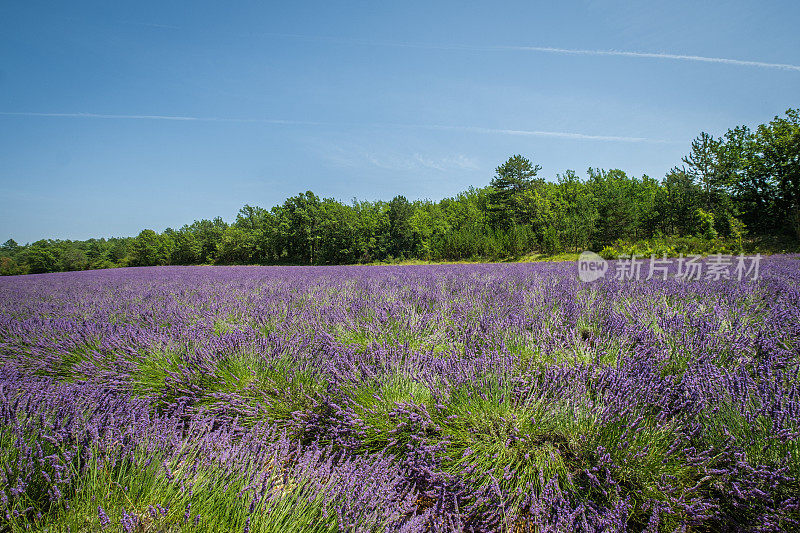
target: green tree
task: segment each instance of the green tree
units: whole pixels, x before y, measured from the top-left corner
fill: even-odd
[[[3,243],[0,247],[0,251],[7,253],[11,255],[15,254],[20,248],[17,242],[13,239],[9,239]]]
[[[557,253],[561,250],[561,244],[559,239],[558,232],[554,226],[549,226],[544,229],[541,238],[541,249],[544,254],[549,255],[553,255]]]
[[[129,238],[113,238],[109,239],[108,244],[109,248],[108,253],[109,260],[116,265],[120,266],[124,265],[129,254],[129,249],[130,245],[133,241],[133,238],[127,237]]]
[[[554,219],[559,235],[559,242],[569,250],[575,252],[588,248],[595,232],[599,215],[596,207],[591,188],[578,177],[573,170],[569,170],[558,176],[559,195],[554,215]]]
[[[53,245],[52,241],[44,240],[40,240],[28,245],[21,254],[22,263],[27,266],[27,270],[31,273],[45,273],[58,271],[60,266],[58,250]]]
[[[451,223],[446,214],[443,202],[436,203],[429,201],[425,201],[418,204],[411,219],[411,224],[415,239],[419,244],[420,254],[422,258],[429,260],[438,260],[451,258],[449,254],[445,237],[452,229]]]
[[[147,229],[140,232],[138,236],[134,239],[131,245],[131,251],[130,264],[133,266],[145,266],[164,265],[169,264],[169,244],[167,239],[150,229]]]
[[[701,208],[696,208],[695,215],[696,218],[700,236],[708,240],[712,240],[717,238],[718,234],[714,226],[714,214]]]
[[[59,256],[59,266],[58,270],[63,271],[74,271],[85,270],[89,265],[86,253],[81,249],[77,243],[68,242],[62,244],[62,250]]]
[[[254,231],[260,230],[268,223],[270,216],[270,212],[267,210],[257,206],[251,206],[247,204],[238,211],[234,225],[238,227]]]
[[[751,227],[763,232],[769,232],[775,223],[775,195],[774,186],[764,160],[761,147],[755,134],[747,126],[741,126],[728,130],[719,141],[716,148],[717,168],[715,199],[712,210],[718,227],[728,233],[729,227],[728,221],[738,215]]]
[[[352,206],[346,205],[332,199],[324,199],[321,203],[319,209],[320,220],[318,230],[320,236],[317,263],[322,264],[336,264],[353,263],[358,261],[357,240],[357,225],[356,214]]]
[[[491,190],[489,209],[493,216],[493,226],[500,228],[507,228],[516,223],[521,222],[523,212],[521,208],[519,195],[534,184],[537,174],[541,169],[541,165],[533,165],[530,160],[520,155],[514,155],[501,165],[496,168],[495,175],[490,184]]]
[[[279,223],[279,237],[285,250],[286,260],[294,263],[313,264],[317,258],[321,238],[319,231],[319,214],[320,200],[312,191],[307,191],[296,196],[288,198],[277,212]]]
[[[203,219],[195,222],[188,228],[198,241],[200,246],[199,262],[205,264],[210,264],[214,262],[216,252],[224,232],[228,226],[221,217],[217,217],[212,220]]]
[[[763,165],[770,176],[775,192],[775,201],[777,209],[783,228],[791,228],[796,238],[800,241],[800,109],[788,109],[785,118],[776,116],[769,124],[759,126],[757,134],[757,142],[762,148]]]
[[[654,211],[660,219],[658,228],[664,233],[670,235],[689,235],[694,233],[697,229],[694,216],[695,210],[700,206],[702,192],[700,187],[696,184],[692,175],[683,168],[675,167],[667,173],[656,193],[654,204]]]
[[[85,253],[88,267],[93,269],[100,268],[105,268],[113,266],[107,257],[108,245],[105,239],[101,238],[102,239],[89,239],[86,243]]]
[[[390,253],[395,257],[411,257],[416,253],[415,247],[414,236],[411,224],[411,218],[414,212],[414,207],[404,196],[398,195],[391,200],[387,205],[387,214],[389,222],[389,231]]]
[[[172,245],[170,256],[172,263],[180,265],[190,265],[200,263],[203,251],[202,242],[197,233],[188,226],[184,225],[179,231],[165,230],[165,233],[171,237]]]
[[[720,141],[715,140],[713,136],[705,132],[701,132],[699,136],[692,141],[690,153],[681,159],[687,168],[687,172],[700,184],[703,191],[703,204],[706,209],[713,207],[718,180],[717,173],[717,152]]]
[[[250,264],[254,263],[254,257],[257,252],[257,231],[237,226],[231,226],[225,229],[217,246],[217,251],[215,255],[215,261],[219,264]]]
[[[618,238],[635,239],[638,222],[638,212],[636,201],[635,180],[627,176],[625,172],[618,169],[606,170],[589,168],[586,194],[590,195],[597,212],[597,219],[596,228],[593,234],[593,241],[596,247],[600,248],[612,242]]]
[[[521,217],[521,221],[529,225],[538,236],[543,236],[547,228],[552,226],[553,220],[553,204],[555,200],[554,190],[551,184],[547,184],[543,182],[540,186],[535,186],[522,191],[518,196],[518,206]]]
[[[24,274],[27,272],[24,266],[18,263],[10,257],[4,256],[0,256],[0,276]]]

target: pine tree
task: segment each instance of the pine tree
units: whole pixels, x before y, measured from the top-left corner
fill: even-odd
[[[491,193],[488,207],[492,214],[495,227],[508,228],[516,219],[519,211],[516,200],[519,194],[532,186],[541,167],[540,165],[533,165],[530,160],[520,155],[514,155],[496,169],[496,174],[491,183]]]

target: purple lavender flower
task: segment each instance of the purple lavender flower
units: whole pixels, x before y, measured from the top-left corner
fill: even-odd
[[[103,529],[109,525],[110,521],[110,520],[106,514],[102,506],[98,506],[98,515],[100,522],[101,526]]]

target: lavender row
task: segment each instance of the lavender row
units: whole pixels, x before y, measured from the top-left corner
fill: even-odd
[[[4,465],[0,487],[5,524],[12,530],[55,525],[75,531],[95,527],[131,531],[189,530],[558,531],[788,530],[800,527],[800,422],[798,359],[800,336],[800,260],[792,255],[764,258],[758,280],[607,279],[581,284],[572,263],[382,267],[174,267],[53,274],[0,279],[0,400]]]

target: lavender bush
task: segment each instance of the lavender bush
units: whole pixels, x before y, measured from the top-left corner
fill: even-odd
[[[777,256],[764,260],[759,280],[705,280],[577,281],[574,263],[381,267],[161,267],[0,278],[0,530],[105,531],[785,531],[800,528],[800,258]]]

